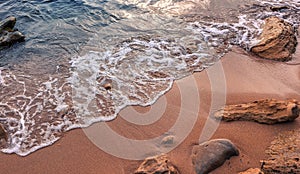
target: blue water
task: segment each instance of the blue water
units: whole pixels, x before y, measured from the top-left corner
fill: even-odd
[[[79,52],[80,50],[80,46],[85,45],[93,34],[103,27],[105,27],[121,19],[121,18],[105,10],[105,7],[108,3],[107,1],[94,1],[100,6],[91,6],[80,0],[45,0],[39,1],[13,0],[5,1],[0,1],[0,15],[2,19],[12,15],[17,18],[16,28],[26,35],[26,42],[20,43],[0,52],[0,60],[2,66],[7,64],[20,63],[25,61],[29,61],[34,57],[37,65],[41,67],[45,68],[51,72],[57,63],[65,56],[69,57]],[[109,3],[109,8],[116,8],[129,10],[133,7],[115,3]]]

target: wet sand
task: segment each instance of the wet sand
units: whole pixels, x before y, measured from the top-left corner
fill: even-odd
[[[119,174],[128,173],[132,173],[139,165],[141,161],[126,160],[111,155],[101,150],[90,141],[81,129],[77,129],[69,132],[62,138],[52,146],[41,149],[25,157],[21,157],[14,154],[11,155],[2,153],[0,155],[0,173],[4,174],[27,173],[54,173],[58,174],[75,173]],[[221,61],[226,79],[226,100],[227,104],[237,104],[265,98],[285,99],[292,98],[296,99],[300,102],[300,64],[300,48],[298,44],[297,52],[294,56],[294,60],[288,63],[276,62],[255,58],[239,48],[234,47],[232,51],[224,56]],[[299,128],[300,124],[300,118],[293,122],[274,125],[267,125],[250,122],[222,122],[211,138],[226,138],[231,140],[240,150],[240,156],[231,158],[224,165],[212,172],[214,174],[227,174],[237,173],[252,167],[260,167],[259,161],[266,157],[264,152],[276,135],[283,131]],[[149,139],[160,135],[167,131],[175,123],[180,111],[181,101],[181,95],[180,90],[189,90],[192,84],[185,84],[184,88],[180,88],[175,84],[173,87],[165,96],[167,103],[166,109],[163,115],[157,122],[145,126],[141,126],[130,123],[120,117],[108,123],[111,129],[123,136],[134,139]],[[193,173],[193,169],[190,157],[192,146],[198,142],[211,105],[211,84],[206,71],[194,74],[200,98],[200,109],[198,114],[198,118],[191,132],[182,143],[168,154],[171,160],[178,168],[181,173],[186,174]],[[152,107],[135,107],[136,111],[143,113],[147,113]]]

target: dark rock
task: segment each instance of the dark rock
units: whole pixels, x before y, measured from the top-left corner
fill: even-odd
[[[11,32],[5,32],[0,38],[0,46],[8,46],[12,44],[17,42],[21,42],[24,41],[25,37],[23,34],[18,31],[15,31]]]
[[[263,28],[263,31],[259,38],[260,42],[251,48],[251,51],[257,55],[263,58],[275,60],[279,61],[283,61],[290,60],[292,55],[296,50],[297,41],[296,36],[296,32],[294,28],[288,23],[281,19],[277,17],[270,17],[266,19],[265,20],[265,24]]]
[[[5,19],[2,21],[0,21],[0,33],[2,33],[4,31],[12,31],[14,27],[16,22],[16,18],[12,16],[10,17],[9,17]]]
[[[249,170],[242,172],[237,173],[239,174],[265,174],[260,170],[262,169],[255,168],[252,168],[248,169]]]
[[[192,160],[195,170],[197,174],[206,174],[221,166],[228,159],[232,156],[236,156],[240,155],[238,150],[235,146],[230,140],[222,139],[215,139],[217,140],[212,140],[193,147],[192,154]]]
[[[266,124],[273,124],[283,122],[292,121],[298,117],[299,117],[299,108],[297,104],[298,102],[295,100],[280,101],[273,99],[265,99],[250,103],[234,105],[228,105],[213,115],[217,118],[226,121],[234,121],[238,120],[249,121],[253,121]]]
[[[170,161],[166,155],[160,155],[162,156],[158,156],[145,159],[145,160],[140,166],[134,173],[135,174],[179,174],[179,172],[176,168]]]
[[[7,137],[7,134],[5,130],[1,124],[0,125],[0,139],[5,139],[6,141]]]
[[[16,18],[14,17],[9,17],[4,20],[0,22],[0,48],[4,46],[9,46],[17,42],[21,42],[24,41],[25,37],[21,32],[17,31],[17,29],[14,29],[14,26],[16,22]]]
[[[271,142],[271,146],[266,150],[266,152],[269,157],[265,160],[261,161],[262,165],[262,169],[265,174],[299,174],[300,172],[300,129],[296,130],[282,133]]]

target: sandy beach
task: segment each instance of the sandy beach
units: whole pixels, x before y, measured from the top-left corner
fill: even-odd
[[[64,174],[68,173],[123,174],[133,173],[138,167],[141,161],[128,160],[119,158],[104,152],[92,143],[81,129],[77,129],[69,132],[61,139],[51,146],[39,150],[25,157],[21,157],[15,154],[0,154],[0,173],[4,174],[27,173],[35,174],[42,173],[49,173]],[[221,63],[224,69],[224,73],[226,78],[226,104],[236,104],[243,103],[265,98],[286,99],[292,98],[300,101],[300,64],[300,46],[298,45],[297,51],[292,61],[285,63],[260,59],[250,55],[240,48],[235,47],[221,59]],[[222,122],[214,134],[212,138],[225,138],[230,140],[240,149],[240,155],[227,160],[224,165],[212,172],[214,174],[226,174],[237,173],[245,170],[251,167],[260,167],[260,160],[266,158],[264,151],[278,133],[288,130],[299,128],[300,124],[300,120],[296,119],[294,122],[272,125],[266,125],[253,122],[238,121],[234,122]],[[198,91],[200,95],[200,109],[198,114],[198,118],[191,132],[182,143],[168,154],[171,160],[178,168],[181,173],[186,174],[193,173],[194,171],[190,157],[192,146],[199,142],[199,138],[205,122],[208,116],[211,100],[211,88],[209,79],[205,71],[192,75],[195,77]],[[112,130],[128,138],[135,139],[147,139],[160,135],[169,129],[175,122],[178,116],[180,109],[180,91],[176,83],[171,90],[165,95],[167,102],[166,111],[158,121],[150,125],[142,126],[132,124],[120,117],[108,123]],[[148,112],[151,108],[135,107],[136,111],[143,113]],[[186,90],[189,90],[189,84],[186,84]]]

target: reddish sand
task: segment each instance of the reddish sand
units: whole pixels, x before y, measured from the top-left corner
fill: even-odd
[[[14,154],[0,154],[0,173],[5,174],[28,173],[32,174],[49,173],[64,174],[69,173],[80,173],[115,174],[132,173],[139,165],[142,161],[131,161],[115,157],[101,150],[90,141],[81,129],[77,129],[69,132],[60,140],[53,145],[39,150],[25,157],[21,157]],[[292,62],[286,63],[263,60],[250,56],[240,48],[235,48],[223,58],[221,62],[223,67],[226,78],[227,94],[227,104],[236,104],[266,98],[272,98],[281,99],[294,98],[300,101],[300,49],[299,46]],[[260,167],[260,161],[266,157],[264,152],[270,143],[277,134],[283,131],[299,128],[300,124],[300,118],[293,122],[274,125],[265,125],[252,122],[235,122],[221,123],[212,138],[227,138],[237,145],[241,152],[240,156],[231,158],[224,165],[212,172],[214,174],[230,174],[245,170],[250,167]],[[193,168],[191,162],[190,155],[193,144],[198,143],[201,132],[210,108],[211,96],[211,89],[208,77],[206,71],[194,74],[200,96],[200,109],[197,120],[192,131],[180,145],[168,154],[173,162],[183,174],[188,174],[193,173]],[[144,126],[134,125],[119,117],[108,124],[114,131],[126,137],[134,139],[146,139],[155,137],[162,134],[170,128],[176,121],[180,108],[180,92],[176,83],[173,88],[165,96],[167,100],[167,108],[160,120],[150,125]],[[145,108],[135,107],[138,112],[146,112],[150,110],[150,107]],[[184,89],[189,90],[189,84],[186,84]]]

